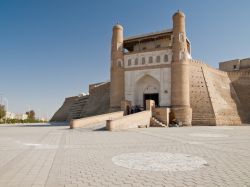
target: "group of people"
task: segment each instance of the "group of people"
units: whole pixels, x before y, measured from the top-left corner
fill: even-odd
[[[126,111],[126,113],[127,115],[139,112],[141,112],[141,110],[140,106],[136,105],[137,106],[133,106],[131,107],[127,106]]]

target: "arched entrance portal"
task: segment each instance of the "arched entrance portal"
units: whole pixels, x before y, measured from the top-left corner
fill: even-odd
[[[149,75],[144,75],[143,77],[139,79],[136,83],[135,92],[135,104],[145,109],[146,105],[146,100],[151,99],[155,101],[156,106],[159,106],[160,94],[159,96],[160,90],[160,84],[158,80],[153,77]]]

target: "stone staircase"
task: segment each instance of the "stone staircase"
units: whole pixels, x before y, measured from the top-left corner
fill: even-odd
[[[151,117],[150,122],[150,127],[168,127],[168,126],[160,121],[154,117]]]
[[[204,113],[203,114],[194,112],[192,114],[192,125],[194,126],[196,125],[201,126],[205,126],[209,125],[210,126],[214,126],[216,124],[214,114],[210,115],[212,114],[208,114]]]

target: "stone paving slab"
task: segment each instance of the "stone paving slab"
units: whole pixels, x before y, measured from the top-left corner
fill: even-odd
[[[181,186],[233,186],[250,186],[250,126],[210,127],[161,128],[136,129],[127,131],[115,132],[106,131],[102,129],[103,124],[98,124],[94,127],[89,127],[82,129],[69,129],[68,126],[46,125],[0,126],[0,186],[35,186],[39,187],[44,186],[52,187],[63,186],[156,186],[171,186],[176,187]],[[160,153],[160,155],[189,155],[193,158],[201,158],[205,160],[207,164],[202,167],[186,171],[178,170],[152,171],[149,166],[139,161],[140,167],[149,169],[141,170],[137,170],[136,167],[122,167],[125,163],[118,165],[113,162],[111,158],[119,158],[119,155],[131,155],[121,162],[132,161],[133,161],[133,155],[138,155],[139,152],[143,155],[153,155],[158,163],[168,163],[168,161],[154,153]],[[183,164],[181,159],[175,164]],[[150,156],[150,163],[152,164],[153,160]],[[143,158],[147,162],[149,158]]]

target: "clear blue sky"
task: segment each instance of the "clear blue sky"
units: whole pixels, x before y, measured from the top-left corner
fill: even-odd
[[[27,111],[29,106],[35,110],[39,109],[43,113],[51,116],[63,102],[65,97],[76,95],[82,92],[87,92],[89,83],[105,81],[109,79],[110,57],[110,45],[112,26],[119,21],[124,27],[126,36],[161,30],[167,28],[172,28],[172,14],[179,9],[185,11],[187,22],[187,35],[191,41],[193,58],[200,59],[217,68],[217,62],[232,59],[250,57],[250,1],[244,0],[209,0],[205,1],[195,0],[125,0],[50,0],[0,0],[0,7],[0,91],[9,101],[9,107],[11,111],[21,113]]]

